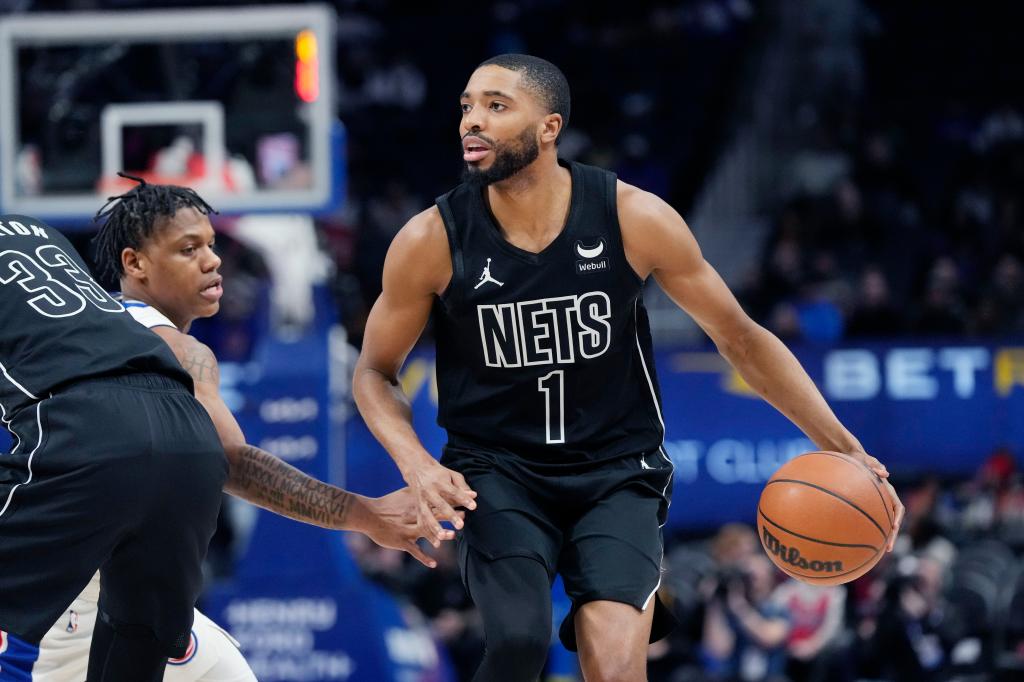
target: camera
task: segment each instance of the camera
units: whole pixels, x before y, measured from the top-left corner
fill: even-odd
[[[716,583],[713,595],[713,599],[724,601],[728,596],[729,591],[732,586],[737,583],[742,584],[744,596],[749,600],[750,578],[747,572],[736,566],[723,566],[715,570],[712,576]]]

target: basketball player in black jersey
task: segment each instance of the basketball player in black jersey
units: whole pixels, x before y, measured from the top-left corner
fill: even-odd
[[[0,418],[13,437],[12,451],[0,455],[0,628],[36,644],[95,573],[101,571],[100,617],[92,643],[90,681],[145,682],[161,679],[167,658],[183,655],[188,642],[194,604],[202,585],[201,564],[215,526],[227,465],[213,423],[192,393],[193,383],[164,342],[137,323],[92,279],[79,255],[61,233],[29,216],[3,215],[0,224]]]
[[[353,385],[360,412],[421,500],[420,516],[427,525],[438,515],[456,520],[456,506],[468,509],[459,545],[463,578],[484,619],[487,652],[474,680],[533,681],[543,669],[551,625],[550,583],[559,572],[574,606],[560,633],[564,644],[577,649],[586,680],[645,680],[647,641],[663,633],[654,615],[662,554],[661,533],[671,492],[672,466],[663,449],[664,424],[641,289],[651,275],[682,309],[691,314],[750,385],[801,428],[820,448],[851,453],[884,479],[888,473],[839,422],[799,363],[778,339],[749,319],[702,254],[682,218],[662,199],[621,182],[605,170],[557,160],[556,141],[569,116],[569,88],[561,71],[546,61],[525,55],[502,55],[477,67],[460,98],[465,182],[409,221],[392,242],[384,267],[383,290],[369,318]],[[436,332],[440,422],[450,436],[440,464],[425,450],[411,426],[409,406],[396,377],[431,314]],[[904,510],[890,485],[889,491],[898,521]]]

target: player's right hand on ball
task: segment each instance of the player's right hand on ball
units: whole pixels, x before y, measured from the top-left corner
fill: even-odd
[[[892,530],[889,537],[886,549],[887,552],[892,552],[894,548],[895,542],[904,518],[905,512],[905,508],[898,496],[895,489],[887,479],[882,479],[882,483],[887,490],[892,502],[894,514],[894,520]]]
[[[419,503],[418,515],[424,537],[436,548],[446,537],[446,532],[439,523],[447,520],[457,529],[462,529],[464,512],[456,511],[455,507],[462,507],[469,510],[475,509],[476,492],[471,489],[461,474],[432,461],[410,472],[406,477],[406,481],[415,493]]]

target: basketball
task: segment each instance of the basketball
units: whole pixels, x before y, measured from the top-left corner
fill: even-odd
[[[799,456],[781,466],[766,484],[759,501],[757,512],[758,535],[767,554],[779,569],[798,580],[815,585],[836,585],[851,581],[867,573],[883,556],[893,525],[893,512],[889,496],[876,475],[860,462],[849,456],[833,452],[810,452]]]

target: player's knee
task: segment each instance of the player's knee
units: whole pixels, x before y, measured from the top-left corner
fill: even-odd
[[[646,679],[645,665],[632,665],[619,661],[615,661],[603,666],[599,666],[595,674],[586,676],[587,682],[635,682]]]
[[[545,662],[550,644],[550,635],[541,628],[540,631],[523,629],[505,632],[500,636],[487,641],[487,656],[493,658],[496,663],[500,663],[503,669],[524,671],[523,679],[527,679],[530,674],[539,675]]]
[[[616,654],[597,657],[585,666],[587,682],[635,682],[646,679],[646,655],[633,654],[623,655]]]

